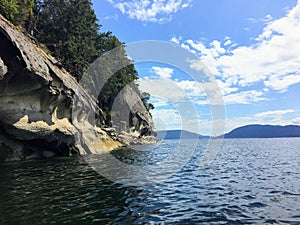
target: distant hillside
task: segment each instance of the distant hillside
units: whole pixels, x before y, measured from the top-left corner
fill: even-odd
[[[158,133],[157,137],[160,139],[207,139],[210,137],[208,136],[203,136],[196,133],[191,132],[183,130],[167,130],[163,131],[158,131]]]
[[[290,137],[300,137],[300,126],[294,125],[283,126],[265,125],[260,125],[248,125],[237,128],[228,133],[224,135],[224,138],[269,138]],[[169,139],[173,140],[178,139],[208,139],[210,136],[203,136],[199,134],[183,130],[167,130],[163,131],[158,131],[157,137],[160,139]]]
[[[293,125],[285,126],[262,125],[261,125],[249,125],[237,128],[226,134],[225,134],[224,138],[268,138],[287,137],[300,137],[300,126]]]

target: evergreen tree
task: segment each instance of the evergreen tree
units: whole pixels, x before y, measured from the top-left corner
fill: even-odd
[[[31,18],[32,20],[33,14],[34,0],[19,0],[18,3],[19,6],[18,15],[15,16],[14,24],[24,27],[28,32],[28,28]]]
[[[37,23],[37,27],[38,32],[36,36],[40,42],[44,43],[48,48],[62,63],[65,68],[78,79],[80,79],[87,66],[99,56],[99,51],[96,44],[98,39],[98,33],[99,27],[96,16],[91,6],[91,2],[88,0],[44,0],[40,6],[39,17]]]
[[[16,25],[25,28],[27,31],[28,26],[33,15],[34,0],[1,0],[0,5],[0,13],[4,15],[5,17]]]
[[[17,0],[1,0],[0,3],[0,13],[9,20],[12,21],[14,21],[16,15],[18,15],[19,11],[19,1]]]

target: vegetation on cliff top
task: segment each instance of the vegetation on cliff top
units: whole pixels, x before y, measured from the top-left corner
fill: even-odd
[[[15,24],[15,25],[23,27],[27,30],[31,29],[32,25],[30,24],[33,20],[33,12],[35,4],[35,0],[1,0],[0,5],[0,13]]]
[[[81,79],[84,73],[91,63],[104,54],[117,47],[124,48],[124,44],[119,41],[117,37],[110,32],[101,32],[101,26],[98,22],[90,0],[1,0],[0,5],[0,13],[10,20],[16,25],[22,28],[37,39],[41,43],[46,46],[52,55],[58,59],[62,66],[70,72],[77,80]],[[104,111],[109,122],[111,108],[115,98],[120,91],[128,84],[132,84],[135,90],[138,90],[135,81],[139,76],[134,66],[125,53],[125,51],[121,51],[121,58],[127,62],[127,66],[116,72],[106,83],[98,97],[99,105]]]

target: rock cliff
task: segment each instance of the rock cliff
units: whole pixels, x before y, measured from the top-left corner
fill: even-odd
[[[127,145],[142,144],[146,144],[156,142],[157,140],[155,137],[157,134],[152,118],[138,94],[131,88],[128,86],[122,90],[116,98],[112,109],[113,113],[112,120],[113,125],[117,131],[119,140]]]
[[[7,161],[34,158],[96,153],[111,150],[122,145],[121,142],[129,144],[128,137],[116,135],[112,128],[108,128],[104,123],[105,119],[101,110],[91,96],[75,81],[73,77],[60,67],[58,62],[38,47],[34,40],[28,37],[18,30],[0,15],[0,135],[0,161]],[[134,115],[140,121],[131,124],[136,130],[124,130],[128,133],[134,133],[141,141],[143,136],[150,136],[154,134],[152,118],[146,112],[146,108],[139,104],[130,115]],[[142,101],[136,96],[123,95],[124,104],[132,101],[137,102]],[[120,134],[124,131],[119,129]]]

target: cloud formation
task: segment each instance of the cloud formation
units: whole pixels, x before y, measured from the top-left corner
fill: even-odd
[[[144,22],[150,22],[161,23],[166,22],[172,20],[172,15],[182,9],[189,7],[191,4],[192,0],[132,0],[128,1],[114,0],[109,0],[107,1],[122,12],[122,14],[127,15],[131,19],[135,19]]]
[[[296,112],[296,111],[292,109],[288,109],[286,110],[280,110],[270,111],[266,111],[261,113],[255,114],[255,117],[260,118],[275,118],[282,117],[282,116],[287,114]]]
[[[152,69],[154,73],[158,75],[162,78],[171,78],[174,71],[172,68],[165,67],[161,67],[153,66]]]
[[[231,39],[226,37],[223,43],[216,40],[212,41],[208,46],[194,40],[187,40],[183,41],[173,37],[171,41],[179,44],[186,49],[199,54],[199,62],[206,64],[209,68],[212,74],[225,83],[231,82],[230,86],[239,88],[244,87],[249,87],[261,83],[263,84],[265,89],[260,91],[272,90],[282,92],[286,92],[289,87],[300,82],[300,1],[285,17],[275,20],[268,14],[265,18],[266,25],[261,35],[256,38],[256,42],[251,46],[235,46]]]
[[[168,71],[163,67],[152,67],[152,71],[157,75],[153,78],[140,79],[140,87],[153,94],[155,93],[159,96],[163,96],[174,103],[181,102],[187,99],[202,110],[212,105],[218,105],[218,97],[214,98],[213,93],[219,88],[223,96],[225,104],[229,105],[236,104],[254,104],[260,102],[266,102],[274,100],[269,98],[280,93],[286,92],[293,85],[300,84],[300,0],[298,4],[283,17],[276,20],[269,15],[262,19],[252,22],[260,22],[265,24],[264,30],[252,42],[252,44],[247,46],[239,45],[230,37],[226,37],[222,40],[213,40],[207,44],[201,41],[186,39],[180,36],[173,36],[170,41],[199,56],[199,60],[190,62],[190,67],[198,71],[204,71],[203,64],[208,67],[209,71],[216,79],[218,86],[209,81],[201,83],[197,81],[180,79],[176,81],[174,73],[170,67]],[[239,126],[256,123],[261,124],[285,125],[290,124],[300,124],[300,112],[288,108],[272,111],[264,111],[245,115],[227,119],[227,132]],[[212,118],[183,118],[183,121],[187,122],[191,121],[190,130],[194,130],[192,125],[197,121],[201,123],[201,127],[205,130],[203,133],[208,134],[212,126]],[[172,128],[180,127],[178,119],[175,119],[175,115],[173,111],[168,111],[166,105],[160,104],[164,106],[163,110],[167,110],[168,116],[161,121],[167,121],[172,117],[176,123],[172,124]],[[160,116],[162,111],[159,108],[154,112],[155,116]]]

